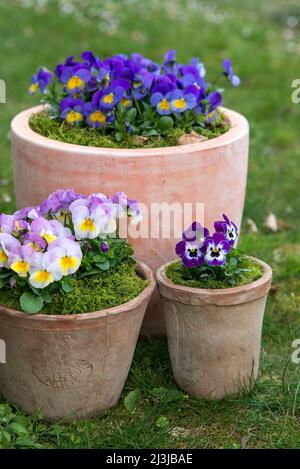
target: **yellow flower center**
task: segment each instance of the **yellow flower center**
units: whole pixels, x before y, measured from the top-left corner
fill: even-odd
[[[74,111],[70,111],[67,116],[66,119],[66,120],[69,124],[73,124],[81,121],[83,118],[82,114],[78,112]]]
[[[109,94],[105,96],[104,95],[103,102],[106,104],[111,104],[113,102],[114,98],[114,94],[112,93]]]
[[[218,253],[220,251],[216,248],[214,248],[213,251],[214,253]]]
[[[79,228],[83,231],[91,232],[95,231],[96,228],[94,222],[89,218],[82,222]]]
[[[31,84],[31,86],[29,88],[29,92],[31,93],[35,93],[39,88],[39,83],[38,82]]]
[[[56,240],[58,238],[55,235],[49,232],[47,232],[42,235],[42,236],[45,241],[49,244],[50,244]]]
[[[0,253],[0,264],[6,264],[8,260],[8,257],[5,252],[1,250]]]
[[[123,103],[124,107],[128,107],[131,103],[132,102],[128,99],[124,98],[122,100],[122,105]]]
[[[28,273],[29,269],[29,265],[27,262],[23,261],[16,261],[18,262],[14,262],[11,266],[11,269],[17,273],[20,277],[26,277]]]
[[[182,109],[185,107],[186,103],[184,98],[179,98],[181,99],[174,100],[174,102],[173,103],[175,108]]]
[[[133,87],[135,88],[139,88],[142,84],[142,82],[141,81],[137,81],[133,83]]]
[[[42,284],[47,283],[52,280],[52,276],[51,275],[48,271],[44,270],[45,271],[40,271],[35,274],[35,278],[36,282]]]
[[[100,122],[98,123],[104,124],[106,121],[106,115],[99,110],[94,112],[90,115],[90,120],[95,123],[96,122]]]
[[[77,259],[73,257],[69,256],[65,256],[60,260],[60,264],[64,272],[64,273],[68,273],[69,269],[73,270],[74,269],[77,267]]]
[[[170,109],[170,105],[168,101],[165,98],[161,100],[159,104],[159,108],[162,110],[164,110],[169,111]]]
[[[67,84],[67,88],[72,91],[73,90],[76,88],[82,88],[84,85],[84,81],[79,77],[75,75],[70,78]]]

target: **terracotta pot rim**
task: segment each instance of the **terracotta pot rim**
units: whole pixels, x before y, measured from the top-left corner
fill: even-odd
[[[173,292],[177,293],[176,300],[177,301],[184,304],[196,304],[205,303],[222,305],[231,305],[244,303],[250,301],[254,298],[264,297],[270,288],[272,279],[272,268],[265,262],[252,256],[247,256],[263,267],[263,275],[258,279],[250,283],[240,286],[230,288],[216,289],[194,288],[176,284],[169,279],[165,273],[165,269],[176,261],[169,262],[161,266],[157,271],[156,277],[160,288],[163,287],[162,295],[171,298]]]
[[[124,149],[97,147],[80,145],[62,142],[45,137],[32,130],[29,125],[29,120],[32,115],[41,112],[45,106],[39,105],[25,110],[16,115],[11,123],[11,131],[23,140],[41,147],[64,151],[71,153],[89,154],[105,156],[130,157],[155,156],[166,155],[174,155],[174,149],[176,149],[176,155],[179,152],[185,154],[214,148],[228,144],[240,139],[242,135],[247,134],[249,127],[247,119],[241,114],[235,111],[225,108],[220,108],[231,125],[229,130],[220,136],[211,139],[196,143],[166,147],[162,147],[142,149]]]
[[[123,314],[131,311],[135,309],[147,299],[150,298],[155,288],[156,284],[152,270],[144,263],[137,260],[137,272],[147,280],[149,281],[149,285],[136,297],[129,301],[120,305],[94,312],[84,313],[78,314],[58,315],[38,314],[30,315],[20,311],[12,309],[4,305],[0,304],[0,315],[5,314],[10,317],[19,318],[26,321],[46,321],[47,323],[56,321],[61,322],[72,322],[93,320],[110,316],[115,316],[119,314]]]

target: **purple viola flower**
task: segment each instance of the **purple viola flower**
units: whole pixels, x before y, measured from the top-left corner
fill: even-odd
[[[15,226],[15,221],[16,221],[13,215],[0,214],[0,233],[12,234],[14,230]]]
[[[203,227],[200,223],[195,221],[196,222],[193,222],[189,228],[184,231],[182,236],[183,240],[190,241],[196,241],[196,240],[203,243],[205,238],[209,236],[209,232],[207,228]]]
[[[169,98],[171,102],[171,108],[173,112],[181,113],[187,110],[188,109],[193,109],[196,105],[197,103],[197,99],[195,95],[191,93],[186,94],[180,90],[174,90],[176,91],[172,92]]]
[[[27,220],[25,219],[32,220],[39,217],[39,206],[36,207],[27,207],[22,209],[15,212],[13,216],[14,216],[15,220]]]
[[[50,213],[56,215],[60,213],[68,213],[70,204],[76,200],[84,197],[85,196],[75,193],[72,188],[66,190],[60,189],[52,193],[48,197],[40,206],[39,214],[42,216]]]
[[[20,243],[16,238],[9,234],[5,233],[0,233],[0,268],[5,267],[5,268],[9,268],[9,263],[8,259],[11,252],[15,252],[20,247]]]
[[[94,194],[85,199],[80,199],[72,203],[70,207],[76,238],[80,240],[83,239],[92,239],[96,238],[107,230],[109,223],[112,218],[113,209],[113,205],[112,201],[102,194]],[[115,226],[113,226],[114,230],[115,230]]]
[[[64,64],[58,64],[56,67],[54,72],[56,77],[61,81],[61,77],[64,72],[65,72],[66,68],[74,69],[75,66],[81,65],[80,62],[74,61],[74,56],[68,56]]]
[[[135,73],[133,84],[133,88],[132,92],[134,97],[138,100],[142,99],[143,98],[148,94],[153,82],[154,78],[154,77],[151,73],[146,70],[140,70],[136,75]]]
[[[181,240],[176,246],[175,250],[177,255],[181,258],[184,265],[189,268],[193,268],[198,267],[202,265],[204,260],[204,255],[202,251],[203,244],[197,240],[189,241],[185,240]]]
[[[32,221],[31,226],[31,232],[35,233],[44,239],[47,243],[49,245],[54,242],[57,238],[64,237],[72,237],[71,229],[64,227],[64,225],[57,220],[48,220],[42,217],[40,217]]]
[[[214,226],[216,231],[224,234],[225,238],[229,241],[230,245],[232,245],[233,246],[239,234],[238,228],[234,222],[230,221],[228,217],[224,214],[223,215],[223,221],[215,221]]]
[[[201,62],[199,58],[192,58],[190,61],[190,65],[197,68],[200,76],[201,77],[203,78],[206,74],[206,70],[203,63]]]
[[[169,50],[165,55],[164,57],[163,68],[167,73],[170,72],[176,71],[176,50]]]
[[[65,67],[61,73],[60,80],[65,84],[65,88],[68,93],[73,96],[81,92],[85,87],[85,86],[89,81],[91,77],[91,73],[88,67],[89,66],[79,65],[75,67]]]
[[[74,125],[78,124],[82,122],[84,118],[84,103],[81,99],[77,98],[78,99],[70,98],[70,97],[62,100],[60,104],[61,113],[60,117],[64,120],[70,125]]]
[[[114,107],[122,100],[125,90],[122,86],[115,84],[116,85],[112,85],[102,93],[102,95],[100,99],[100,106],[103,110],[107,111],[112,109]]]
[[[101,243],[101,250],[103,254],[104,252],[104,254],[108,252],[109,250],[109,246],[107,242],[103,241]]]
[[[163,76],[156,77],[153,83],[152,89],[151,90],[153,94],[157,92],[161,93],[165,95],[170,92],[176,90],[177,86],[176,81],[176,77],[167,75],[161,75]]]
[[[220,266],[226,263],[226,256],[229,252],[231,248],[230,244],[222,233],[216,232],[211,236],[206,238],[204,244],[205,252],[204,259],[207,264],[213,266]]]
[[[165,96],[161,93],[160,92],[156,92],[151,96],[150,101],[151,105],[155,107],[156,107],[157,112],[162,115],[168,115],[172,113],[170,98],[171,100],[171,94],[173,93],[169,93]]]
[[[213,122],[216,119],[217,115],[216,109],[220,106],[222,105],[222,95],[218,92],[212,92],[207,96],[207,100],[208,102],[206,108],[205,115],[206,113],[206,121],[209,123]]]
[[[41,236],[35,232],[29,231],[29,232],[25,234],[23,239],[24,245],[27,245],[31,247],[36,251],[39,252],[43,252],[45,251],[47,247],[47,243],[45,239]]]
[[[233,70],[231,62],[229,58],[228,58],[224,60],[223,64],[224,74],[229,80],[234,87],[235,85],[235,87],[240,85],[240,78],[236,75],[233,72]]]
[[[47,69],[43,67],[39,69],[38,73],[33,75],[32,77],[31,84],[28,91],[30,95],[31,95],[39,91],[42,93],[45,93],[47,87],[50,83],[52,79],[52,73],[47,70]]]
[[[102,91],[99,91],[94,94],[90,103],[85,104],[84,109],[84,113],[86,120],[87,124],[91,127],[98,128],[102,128],[113,121],[115,117],[113,111],[107,111],[105,112],[101,104]]]
[[[35,252],[34,248],[28,245],[18,246],[18,249],[14,250],[10,252],[8,258],[8,262],[10,269],[17,273],[19,277],[24,277],[26,278],[29,272],[30,267],[30,263],[32,256]]]

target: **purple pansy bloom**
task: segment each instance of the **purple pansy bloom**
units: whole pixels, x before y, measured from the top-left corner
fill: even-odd
[[[105,111],[101,105],[101,98],[103,95],[102,91],[97,91],[93,96],[91,102],[85,104],[84,108],[84,112],[86,119],[86,121],[90,127],[98,128],[102,128],[114,121],[114,115],[113,111]]]
[[[202,251],[203,244],[196,240],[191,241],[183,240],[176,244],[175,250],[177,255],[181,258],[184,265],[189,268],[193,268],[198,267],[202,265],[204,259],[204,255]]]
[[[212,122],[216,119],[217,115],[216,110],[218,107],[222,105],[222,95],[218,92],[213,92],[208,95],[207,99],[208,103],[206,107],[206,119],[208,123]]]
[[[60,189],[52,193],[48,197],[40,206],[39,214],[43,216],[44,215],[49,213],[53,214],[57,214],[60,212],[64,213],[68,213],[70,204],[76,200],[85,196],[76,193],[71,188],[66,190]]]
[[[101,249],[102,253],[107,253],[109,250],[109,246],[107,242],[103,241],[101,243]]]
[[[12,234],[14,230],[15,226],[15,221],[16,221],[13,215],[0,214],[0,233]]]
[[[176,76],[175,79],[171,76],[165,75],[163,75],[156,78],[155,77],[154,83],[151,90],[153,94],[157,92],[161,93],[165,95],[171,91],[173,91],[177,88],[176,81]]]
[[[37,233],[30,231],[26,233],[23,239],[24,245],[28,245],[34,249],[35,251],[42,252],[47,248],[47,243],[45,239]]]
[[[233,70],[231,62],[229,58],[228,58],[224,60],[223,65],[224,71],[224,75],[227,76],[229,80],[233,86],[239,86],[240,84],[240,78],[236,75],[233,72]]]
[[[39,69],[38,73],[33,75],[32,77],[31,84],[28,91],[30,95],[34,94],[35,92],[39,91],[43,94],[45,92],[47,87],[50,83],[52,79],[52,73],[43,67]]]
[[[163,67],[166,72],[172,72],[176,71],[176,50],[170,50],[165,54],[164,59]]]
[[[213,266],[219,266],[223,265],[226,261],[226,254],[228,254],[231,248],[230,244],[222,233],[218,232],[211,236],[206,238],[204,244],[205,252],[204,259],[207,264]]]
[[[215,221],[214,226],[216,231],[224,234],[225,238],[226,238],[232,246],[235,242],[238,237],[238,228],[235,223],[229,220],[229,219],[224,213],[223,216],[224,221]]]
[[[61,114],[61,118],[71,125],[75,125],[80,123],[83,121],[84,117],[84,102],[80,99],[79,98],[75,99],[69,97],[62,100],[60,104]]]
[[[200,62],[199,58],[192,58],[190,61],[190,65],[197,68],[200,76],[201,77],[203,78],[206,74],[206,70],[202,62]]]
[[[91,78],[91,74],[88,66],[83,65],[79,65],[75,67],[66,67],[62,69],[60,79],[65,85],[66,91],[72,96],[81,92],[90,79]]]
[[[107,89],[105,91],[102,95],[99,102],[100,102],[100,106],[104,111],[110,110],[114,107],[122,100],[125,90],[122,86],[115,84],[116,85],[112,85]]]
[[[15,220],[26,220],[24,219],[32,220],[38,217],[39,215],[39,208],[38,206],[36,207],[27,207],[22,209],[15,212],[13,216],[14,216]]]
[[[156,107],[157,112],[162,115],[168,115],[172,113],[171,105],[170,100],[171,96],[171,92],[164,96],[161,92],[157,92],[151,95],[150,102],[152,106]]]
[[[171,93],[169,98],[171,102],[171,108],[173,112],[181,113],[187,110],[188,109],[192,109],[196,106],[197,100],[195,95],[191,93],[186,94],[180,90],[176,90]]]

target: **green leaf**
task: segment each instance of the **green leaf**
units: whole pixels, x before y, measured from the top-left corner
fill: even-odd
[[[96,265],[99,269],[105,271],[109,269],[110,267],[110,263],[107,259],[106,261],[98,264],[98,262]]]
[[[135,121],[134,120],[136,116],[137,112],[136,108],[131,108],[127,113],[127,118],[129,122]]]
[[[0,448],[3,449],[7,449],[10,447],[11,437],[10,433],[6,432],[8,431],[2,430],[0,428]]]
[[[164,132],[169,130],[172,128],[174,123],[172,118],[169,116],[162,116],[158,121],[158,125],[160,130],[164,131]]]
[[[35,447],[35,438],[30,436],[19,436],[16,440],[15,444],[19,447],[24,447],[31,448]]]
[[[70,293],[73,289],[72,280],[70,278],[66,277],[67,278],[62,279],[61,286],[62,284],[62,288],[65,293]]]
[[[13,422],[7,426],[7,431],[12,434],[16,434],[18,436],[26,436],[28,435],[28,431],[24,426],[19,423],[15,422]]]
[[[93,257],[93,261],[96,263],[101,263],[106,261],[107,260],[105,256],[100,254],[95,254]]]
[[[124,399],[124,405],[127,411],[132,412],[135,408],[140,400],[141,396],[141,392],[139,389],[135,389],[135,390],[128,393],[127,395]]]
[[[20,300],[20,305],[23,311],[27,313],[28,314],[35,314],[39,313],[42,309],[44,304],[44,301],[42,297],[38,296],[31,292],[26,292],[21,295]]]

